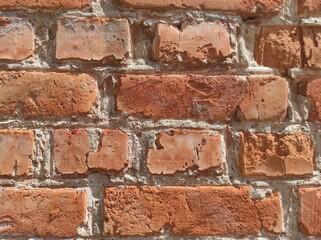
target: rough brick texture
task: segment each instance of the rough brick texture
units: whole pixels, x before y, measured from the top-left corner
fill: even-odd
[[[76,0],[78,1],[70,0],[8,0],[4,1],[0,1],[0,9],[25,9],[42,8],[55,10],[64,9],[68,9],[81,8],[86,7],[90,5],[91,0]]]
[[[28,58],[34,54],[34,43],[35,39],[34,32],[30,24],[20,19],[14,18],[0,18],[0,59],[15,60],[22,60]]]
[[[95,80],[89,76],[84,74],[77,75],[61,73],[13,72],[0,72],[0,114],[4,117],[14,117],[21,116],[25,118],[60,118],[80,114],[84,114],[89,113],[98,94],[97,84]]]
[[[321,44],[321,38],[320,40],[321,34],[321,27],[313,26],[315,27],[309,26],[306,26],[302,27],[303,40],[304,44],[304,52],[307,66],[313,68],[321,68],[320,59],[321,61],[321,51],[318,46]],[[321,2],[320,5],[321,7]]]
[[[319,0],[299,0],[297,3],[298,13],[300,14],[305,13],[320,14],[321,12],[321,1]]]
[[[34,146],[34,135],[32,131],[14,130],[0,130],[0,153],[1,151],[0,162],[1,167],[0,170],[0,176],[20,176],[28,174],[31,167],[31,158],[33,154]]]
[[[84,18],[73,19],[69,18],[64,18],[58,22],[58,27],[56,41],[56,59],[69,59],[100,60],[107,59],[120,61],[125,60],[130,56],[130,35],[128,22],[124,19],[113,19],[111,20],[99,18],[84,19]]]
[[[128,135],[123,132],[118,130],[114,131],[108,130],[104,130],[102,136],[98,151],[89,154],[88,161],[88,167],[96,169],[103,171],[118,171],[122,170],[128,166],[129,162],[129,156]]]
[[[280,77],[268,76],[264,77],[258,76],[253,76],[249,78],[249,82],[247,88],[247,93],[240,105],[240,118],[244,121],[283,121],[287,113],[288,95],[288,85],[286,79]]]
[[[254,57],[258,64],[270,67],[281,69],[293,68],[301,66],[301,52],[300,37],[298,27],[294,26],[263,26],[257,36],[256,42],[255,46]]]
[[[173,75],[151,76],[137,76],[129,75],[121,78],[117,96],[117,107],[119,111],[131,114],[141,114],[144,116],[157,119],[162,118],[185,119],[197,119],[217,121],[225,121],[230,119],[241,101],[245,91],[245,85],[241,80],[231,76],[208,76],[208,77],[192,75]]]
[[[27,236],[35,236],[48,237],[52,236],[61,237],[72,237],[77,235],[77,228],[86,222],[87,202],[86,194],[84,191],[80,191],[60,189],[52,190],[48,189],[30,190],[17,190],[9,188],[5,188],[1,193],[0,198],[0,222],[2,226],[0,230],[0,234],[5,234],[10,237]]]
[[[261,239],[313,239],[321,237],[320,209],[321,168],[321,0],[0,0],[0,239],[142,239]]]
[[[276,11],[280,9],[285,2],[282,0],[271,1],[265,0],[238,0],[234,1],[216,0],[201,0],[197,1],[191,0],[161,0],[157,1],[135,0],[119,0],[125,6],[137,8],[165,9],[180,8],[188,8],[209,10],[237,12],[239,14],[254,14],[260,12],[271,12]]]
[[[300,188],[299,191],[300,207],[299,224],[301,232],[305,234],[306,235],[321,236],[321,223],[319,219],[321,212],[320,203],[321,205],[321,189],[319,188]]]
[[[170,133],[160,133],[156,141],[157,149],[148,149],[147,165],[150,172],[156,174],[173,174],[177,171],[182,171],[195,168],[201,171],[208,170],[220,166],[222,156],[221,151],[222,139],[220,135],[211,136],[209,133],[198,131],[186,131],[174,130]]]
[[[68,174],[81,174],[86,173],[88,169],[87,162],[87,155],[90,150],[90,138],[88,134],[85,130],[77,129],[79,130],[73,130],[59,129],[55,131],[53,137],[54,145],[53,152],[53,156],[55,160],[55,164],[56,168],[59,173]]]
[[[121,131],[104,130],[100,142],[98,152],[91,152],[91,140],[87,131],[83,129],[70,130],[66,129],[59,129],[54,131],[54,143],[53,154],[55,161],[56,169],[59,173],[66,174],[85,174],[90,169],[97,169],[104,172],[111,171],[120,171],[127,167],[129,163],[128,156],[128,136]]]
[[[245,132],[241,134],[241,149],[240,161],[242,173],[246,176],[285,177],[292,177],[306,175],[312,175],[314,163],[314,151],[310,137],[308,135],[301,133],[295,133],[286,135],[266,133],[253,133]]]
[[[260,216],[258,211],[254,203],[249,196],[249,189],[245,187],[238,188],[230,187],[163,187],[159,188],[146,186],[148,187],[126,187],[125,189],[107,188],[105,192],[105,219],[104,230],[106,234],[117,236],[136,236],[153,235],[158,233],[164,229],[169,229],[173,234],[178,236],[213,235],[222,235],[231,234],[239,236],[257,233],[261,227]],[[151,200],[154,204],[150,204]]]
[[[315,121],[320,121],[321,119],[321,104],[320,106],[321,100],[321,89],[320,91],[321,83],[321,79],[317,79],[312,81],[307,84],[307,94],[309,102],[309,120],[312,121],[317,120]]]
[[[159,24],[157,28],[156,38],[154,40],[154,55],[157,60],[162,60],[166,62],[173,62],[178,61],[185,64],[194,62],[205,63],[209,63],[226,59],[232,52],[230,44],[230,36],[226,28],[219,23],[204,23],[206,22],[196,25],[189,25],[180,30],[172,26],[163,24]]]
[[[262,226],[263,227],[268,231],[276,233],[281,233],[283,230],[283,212],[280,195],[278,192],[273,192],[270,197],[263,198],[256,201],[255,204],[258,210],[259,215],[260,215]]]

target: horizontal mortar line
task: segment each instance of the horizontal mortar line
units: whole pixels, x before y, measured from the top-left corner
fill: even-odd
[[[220,127],[235,127],[239,128],[252,126],[251,128],[267,127],[269,126],[273,127],[292,126],[320,126],[321,122],[283,122],[279,123],[271,122],[212,122],[200,121],[180,120],[166,119],[153,122],[149,120],[125,120],[121,119],[113,120],[111,119],[107,122],[40,122],[16,121],[8,123],[7,122],[1,123],[0,121],[0,128],[11,127],[19,127],[23,128],[28,127],[36,129],[39,127],[59,127],[63,126],[80,127],[113,127],[117,126],[127,128],[158,128],[171,126],[175,126],[191,128],[200,127],[202,124],[205,127]]]

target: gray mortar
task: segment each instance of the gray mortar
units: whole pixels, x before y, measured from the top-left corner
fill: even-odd
[[[123,10],[113,5],[111,0],[95,0],[92,4],[92,12],[87,8],[75,11],[42,12],[37,10],[1,11],[3,17],[17,17],[28,20],[36,35],[34,56],[22,61],[0,61],[0,68],[4,70],[53,71],[78,73],[83,72],[94,76],[100,87],[100,95],[96,105],[88,116],[66,118],[58,121],[48,120],[0,119],[0,129],[30,129],[35,131],[35,148],[32,160],[32,169],[29,177],[5,178],[0,179],[0,186],[21,189],[50,188],[65,188],[86,190],[88,197],[88,213],[86,225],[79,227],[80,239],[113,239],[117,240],[122,238],[103,236],[103,188],[112,186],[123,187],[127,185],[190,186],[209,185],[213,186],[228,185],[250,185],[252,189],[251,194],[252,199],[261,198],[268,192],[275,190],[280,191],[284,212],[284,233],[276,235],[262,231],[259,236],[247,236],[242,238],[213,236],[195,237],[175,237],[167,230],[155,237],[132,237],[126,239],[168,239],[172,240],[185,239],[216,239],[220,240],[247,239],[263,240],[268,239],[321,239],[304,237],[297,229],[297,219],[299,208],[297,189],[301,186],[319,186],[321,182],[321,152],[320,123],[307,123],[307,97],[295,95],[296,85],[308,78],[314,78],[321,75],[320,71],[293,69],[281,72],[276,69],[258,66],[252,57],[255,36],[261,25],[275,24],[282,25],[321,25],[321,18],[307,15],[296,16],[296,0],[287,0],[285,10],[274,17],[258,17],[253,20],[239,17],[235,15],[209,11],[173,10],[162,12],[143,10]],[[155,121],[120,115],[114,111],[115,101],[115,91],[120,74],[156,74],[154,72],[170,74],[202,74],[206,75],[231,74],[246,76],[250,74],[274,74],[286,77],[290,84],[289,91],[289,116],[284,123],[262,123],[246,122],[214,123],[192,120],[163,120]],[[237,133],[243,130],[288,133],[295,131],[305,132],[311,135],[316,148],[316,170],[311,178],[276,180],[244,178],[240,175],[237,166],[239,151]],[[148,47],[155,34],[155,24],[159,22],[177,25],[187,21],[217,21],[228,22],[233,50],[233,57],[227,61],[228,68],[214,65],[195,70],[184,68],[166,70],[163,65],[150,60]],[[144,29],[138,35],[143,41],[133,41],[133,56],[125,65],[117,66],[76,60],[56,61],[55,56],[55,32],[58,19],[70,16],[124,18],[128,19],[132,29]],[[226,147],[226,154],[223,166],[226,170],[222,175],[201,175],[196,171],[181,172],[171,176],[158,176],[150,174],[146,166],[146,148],[154,146],[155,134],[161,131],[167,131],[173,128],[204,130],[222,133],[225,141],[229,138],[233,139],[232,143]],[[56,173],[51,151],[53,130],[59,128],[86,128],[91,138],[91,151],[97,151],[102,129],[120,129],[129,134],[130,138],[129,144],[131,168],[120,174],[103,174],[92,171],[86,176],[71,178],[63,177]],[[9,31],[13,28],[20,28],[20,19],[1,31]],[[25,238],[10,238],[14,239],[27,239]],[[46,238],[50,239],[63,239],[61,238]]]

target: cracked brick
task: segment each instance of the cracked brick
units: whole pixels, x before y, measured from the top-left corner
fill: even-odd
[[[154,174],[173,174],[179,171],[185,171],[189,169],[197,169],[201,171],[209,170],[220,166],[222,158],[221,150],[222,140],[222,136],[218,134],[216,135],[212,135],[208,132],[204,131],[192,131],[186,130],[186,131],[174,129],[170,134],[163,132],[159,133],[157,141],[158,143],[159,149],[149,149],[147,157],[147,166],[150,172]]]
[[[288,178],[300,176],[308,176],[312,175],[314,167],[314,149],[312,141],[309,135],[302,133],[281,134],[263,133],[256,133],[244,132],[241,133],[240,154],[240,166],[242,174],[247,177],[258,177],[281,178]]]

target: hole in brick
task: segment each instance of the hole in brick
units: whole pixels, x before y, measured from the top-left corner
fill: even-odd
[[[95,26],[94,25],[90,25],[89,28],[90,31],[94,31],[95,30]]]

